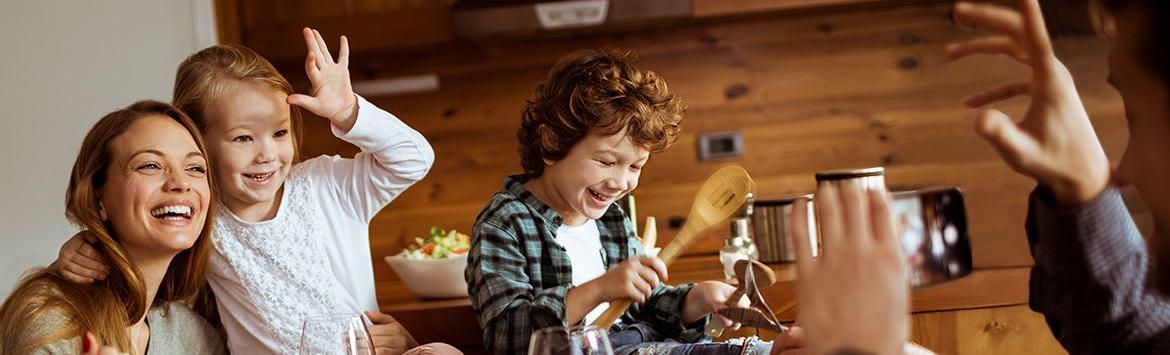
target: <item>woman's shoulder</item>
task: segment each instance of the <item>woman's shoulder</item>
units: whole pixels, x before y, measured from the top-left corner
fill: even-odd
[[[151,342],[151,349],[163,350],[167,353],[183,353],[222,354],[226,352],[222,336],[216,329],[194,310],[181,302],[171,302],[152,308],[149,315],[150,325],[152,331]]]

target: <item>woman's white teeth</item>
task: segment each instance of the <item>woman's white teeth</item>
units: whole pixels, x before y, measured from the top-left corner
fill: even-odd
[[[189,218],[191,216],[192,210],[191,206],[181,205],[172,205],[170,206],[165,206],[157,208],[151,211],[152,216],[157,217],[165,217],[176,216]]]
[[[598,199],[599,200],[606,201],[610,199],[610,197],[608,196],[602,195],[592,190],[588,190],[590,194],[592,194],[594,198]]]

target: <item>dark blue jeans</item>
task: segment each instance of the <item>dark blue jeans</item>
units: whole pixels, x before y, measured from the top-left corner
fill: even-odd
[[[616,355],[622,355],[639,354],[639,350],[648,350],[651,354],[674,355],[739,355],[744,353],[744,346],[727,343],[681,343],[661,336],[649,326],[644,324],[634,324],[621,330],[609,332],[608,337]],[[771,343],[756,339],[747,344],[750,349],[749,354],[768,354],[771,349]]]

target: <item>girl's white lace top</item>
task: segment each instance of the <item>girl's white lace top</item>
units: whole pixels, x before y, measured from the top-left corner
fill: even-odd
[[[409,186],[423,178],[434,161],[433,150],[423,136],[389,113],[378,108],[359,96],[359,115],[353,128],[346,133],[333,126],[334,135],[360,148],[360,152],[352,160],[335,156],[320,156],[298,164],[292,168],[284,183],[281,205],[274,219],[258,222],[244,222],[219,203],[217,210],[208,280],[215,293],[231,352],[245,354],[298,352],[303,321],[308,317],[337,313],[360,313],[364,310],[377,310],[368,231],[370,220],[385,206]]]

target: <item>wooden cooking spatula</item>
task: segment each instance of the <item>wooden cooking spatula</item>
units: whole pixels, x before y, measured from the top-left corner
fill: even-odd
[[[688,247],[707,231],[730,218],[745,202],[748,193],[755,193],[756,186],[744,168],[738,165],[729,165],[718,170],[708,178],[700,188],[693,203],[692,208],[684,225],[680,231],[670,243],[657,255],[668,266]],[[603,329],[608,329],[631,305],[630,301],[616,301],[610,303],[608,309],[591,324]]]

